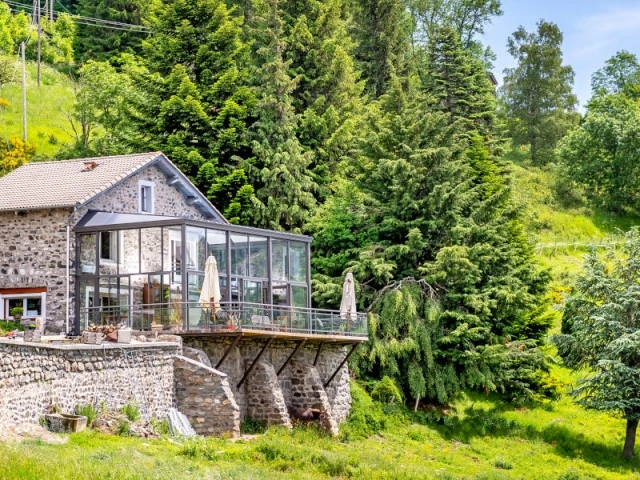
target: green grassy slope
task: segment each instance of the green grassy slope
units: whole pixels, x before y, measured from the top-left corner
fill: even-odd
[[[38,89],[36,75],[37,69],[35,63],[29,62],[27,66],[27,97],[28,141],[36,145],[36,156],[49,158],[54,156],[61,144],[71,140],[71,130],[69,122],[63,112],[69,112],[74,102],[74,94],[72,82],[63,74],[46,65],[42,65],[41,76],[41,85]],[[22,139],[22,102],[21,69],[18,64],[14,82],[4,86],[0,91],[0,97],[9,100],[9,105],[4,111],[0,111],[0,135],[6,137],[16,136]]]
[[[411,422],[408,414],[397,409],[372,421],[384,420],[386,427],[368,438],[333,438],[309,428],[297,428],[292,431],[274,428],[252,440],[232,441],[212,438],[200,441],[150,440],[105,436],[90,431],[72,435],[67,445],[48,445],[33,443],[26,445],[0,444],[0,478],[5,479],[174,479],[311,479],[334,478],[399,479],[640,479],[640,461],[624,462],[620,457],[624,426],[622,421],[604,415],[584,412],[565,399],[527,408],[516,408],[484,395],[470,395],[453,405],[458,414],[443,423]],[[370,399],[359,397],[354,407],[357,415],[374,412]],[[358,431],[357,420],[342,429],[349,432]]]

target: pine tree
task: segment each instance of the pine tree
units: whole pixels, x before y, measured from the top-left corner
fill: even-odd
[[[463,122],[451,122],[449,113],[432,105],[439,103],[422,92],[410,90],[411,83],[393,79],[388,92],[372,105],[368,120],[368,133],[362,140],[359,161],[361,173],[357,183],[365,198],[359,203],[365,214],[351,216],[349,234],[341,233],[346,242],[338,248],[336,229],[318,228],[311,230],[332,263],[315,262],[316,280],[327,284],[338,269],[339,248],[346,250],[342,271],[351,269],[360,285],[360,299],[374,311],[370,344],[362,353],[359,369],[380,378],[388,374],[410,395],[444,403],[463,388],[503,391],[518,398],[532,394],[544,363],[537,344],[549,325],[549,317],[542,314],[547,275],[534,267],[533,250],[522,230],[519,211],[512,204],[509,189],[485,143],[476,132],[465,132]],[[326,286],[316,292],[316,298],[326,303],[338,289]],[[310,226],[323,224],[318,218]]]
[[[145,37],[145,33],[129,31],[125,28],[121,29],[109,29],[90,25],[86,22],[79,22],[74,45],[76,59],[79,64],[91,59],[100,61],[111,60],[123,53],[140,53],[142,41]],[[143,25],[153,2],[146,0],[79,0],[75,13],[82,16],[125,23],[132,25]]]
[[[312,160],[312,153],[304,151],[296,135],[298,120],[293,105],[292,93],[299,79],[289,76],[291,62],[284,59],[285,49],[283,16],[277,0],[266,0],[254,3],[254,15],[251,26],[256,40],[255,63],[257,67],[254,80],[257,87],[258,97],[257,109],[258,117],[251,134],[253,155],[249,161],[251,182],[256,186],[253,217],[255,225],[268,228],[299,231],[307,220],[316,203],[314,195],[317,186],[307,170]]]
[[[393,74],[402,77],[408,72],[408,59],[410,20],[404,2],[400,0],[353,0],[352,5],[354,22],[353,35],[357,42],[358,46],[355,54],[367,85],[367,91],[373,98],[377,98],[385,92],[387,84]]]
[[[222,0],[171,0],[154,9],[152,26],[156,32],[153,37],[143,43],[145,75],[135,75],[141,89],[145,94],[141,107],[139,130],[143,136],[142,143],[155,145],[166,152],[223,213],[230,215],[231,221],[248,222],[246,214],[238,214],[238,205],[248,206],[253,191],[238,157],[247,158],[251,153],[246,134],[257,99],[249,84],[248,57],[249,49],[242,39],[242,19],[234,16]]]
[[[326,196],[332,171],[336,165],[353,146],[363,105],[362,95],[364,83],[360,81],[353,56],[355,45],[349,32],[350,19],[343,0],[332,0],[326,1],[311,0],[303,2],[285,2],[282,7],[287,46],[283,57],[289,62],[290,75],[299,80],[292,94],[292,104],[299,117],[297,136],[306,151],[314,151],[313,161],[310,166],[316,181],[323,187],[317,196],[321,199]]]

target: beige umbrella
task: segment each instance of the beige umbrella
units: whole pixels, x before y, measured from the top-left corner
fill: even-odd
[[[220,303],[221,298],[218,269],[216,260],[214,256],[210,255],[207,260],[205,266],[205,275],[199,299],[200,303],[203,308],[211,308],[212,316],[220,309]]]
[[[357,313],[355,289],[353,274],[350,271],[345,278],[343,286],[343,292],[340,310],[341,318],[348,320],[348,325],[350,328],[351,321],[356,319]]]

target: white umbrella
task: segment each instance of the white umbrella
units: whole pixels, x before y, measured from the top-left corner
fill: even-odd
[[[350,271],[345,278],[343,286],[343,292],[340,310],[341,318],[351,320],[355,320],[357,316],[355,289],[353,274]]]
[[[220,309],[220,303],[221,297],[218,271],[216,259],[213,255],[210,255],[207,260],[205,266],[205,275],[199,299],[200,304],[205,308],[212,308],[212,313],[214,313]]]

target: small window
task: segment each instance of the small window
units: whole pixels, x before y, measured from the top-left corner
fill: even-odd
[[[152,182],[144,181],[139,181],[139,212],[153,214],[154,212],[154,186]]]
[[[107,260],[115,262],[117,261],[117,232],[113,231],[100,232],[100,260]]]

